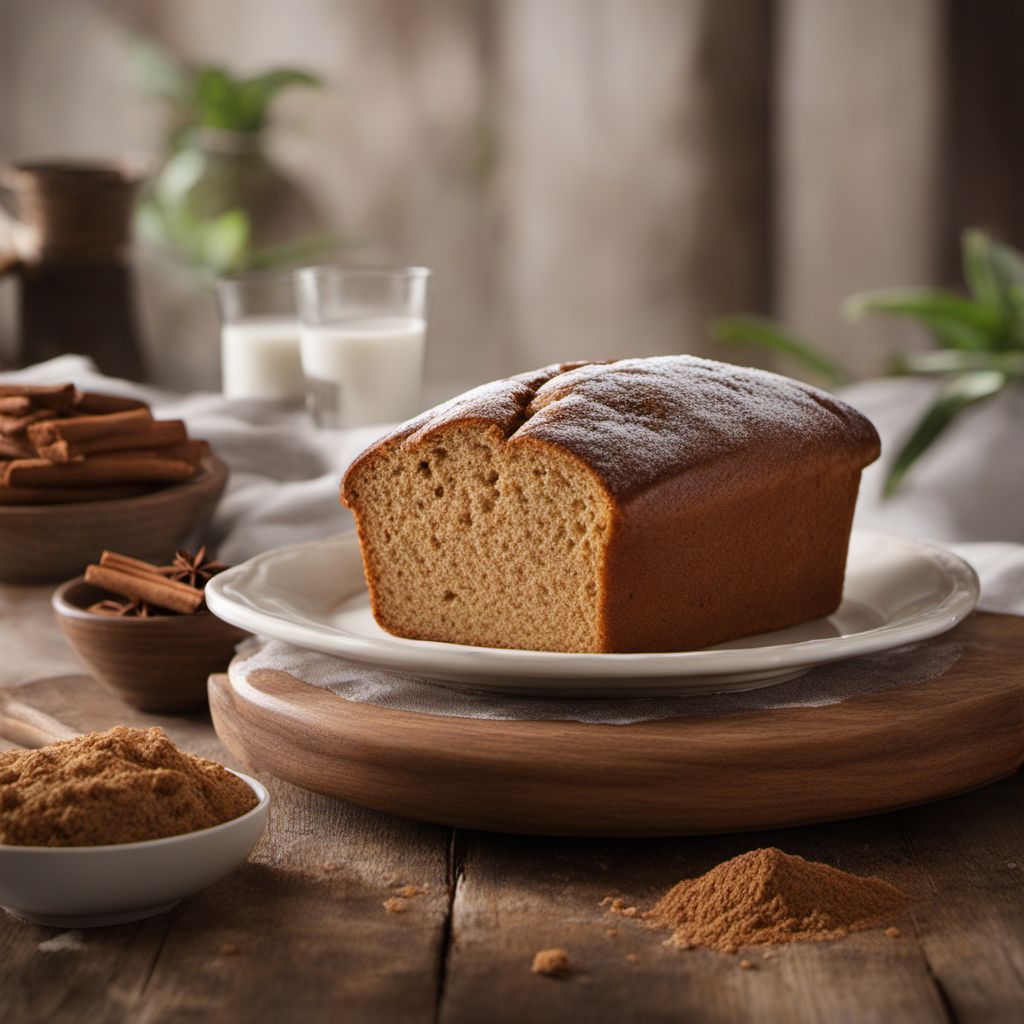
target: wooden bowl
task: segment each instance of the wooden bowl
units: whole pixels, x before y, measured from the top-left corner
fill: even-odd
[[[150,561],[162,561],[196,528],[207,523],[225,487],[228,475],[227,466],[214,455],[204,457],[195,475],[188,481],[135,497],[75,504],[0,506],[0,583],[54,583],[81,572],[84,566],[97,560],[105,548]]]
[[[185,712],[205,706],[207,677],[212,673],[225,671],[235,652],[236,645],[249,634],[204,611],[193,615],[171,615],[148,618],[115,618],[86,611],[92,603],[115,595],[86,583],[80,576],[57,587],[51,602],[65,637],[93,675],[130,705],[149,712]]]

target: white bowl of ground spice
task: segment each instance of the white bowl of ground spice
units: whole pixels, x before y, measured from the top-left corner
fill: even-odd
[[[265,827],[270,797],[261,783],[215,762],[179,751],[160,729],[115,728],[103,733],[93,733],[34,750],[0,752],[0,906],[34,923],[60,927],[90,927],[138,920],[166,911],[184,898],[221,879],[246,859]]]

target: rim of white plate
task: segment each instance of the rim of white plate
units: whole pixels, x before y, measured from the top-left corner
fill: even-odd
[[[461,676],[484,672],[490,675],[613,678],[650,678],[689,675],[713,675],[794,668],[865,655],[926,639],[948,631],[975,608],[980,590],[977,575],[965,561],[940,546],[912,539],[866,531],[855,531],[850,547],[868,543],[894,545],[939,569],[946,586],[935,592],[935,604],[856,633],[755,647],[706,649],[695,651],[617,654],[607,653],[567,653],[478,647],[386,636],[368,638],[322,623],[311,625],[283,614],[279,603],[273,611],[267,593],[255,598],[247,589],[256,577],[265,577],[267,566],[314,548],[321,562],[327,546],[359,546],[354,530],[323,540],[309,541],[265,552],[214,577],[206,587],[207,605],[214,614],[241,628],[274,639],[359,662],[423,674],[454,673]]]

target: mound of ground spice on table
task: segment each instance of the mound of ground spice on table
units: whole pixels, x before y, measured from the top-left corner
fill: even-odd
[[[240,816],[256,805],[257,797],[248,784],[216,762],[191,755],[178,749],[160,728],[138,729],[123,726],[59,742],[36,750],[0,752],[0,843],[9,845],[60,846],[110,845],[167,837],[210,827]]]
[[[683,881],[668,891],[645,917],[650,923],[673,930],[671,943],[679,948],[708,947],[731,954],[743,946],[837,939],[854,931],[882,925],[906,906],[910,898],[900,890],[878,878],[859,876],[771,848],[755,850],[727,861],[699,878]]]

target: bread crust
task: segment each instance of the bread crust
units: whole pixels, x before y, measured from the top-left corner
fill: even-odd
[[[380,439],[355,460],[342,482],[342,501],[359,516],[357,479],[390,447],[429,445],[432,437],[455,424],[500,431],[507,444],[552,446],[586,468],[606,494],[612,512],[601,583],[600,650],[621,652],[692,649],[830,614],[840,602],[850,527],[861,470],[879,456],[880,443],[873,425],[851,406],[812,386],[760,370],[736,367],[684,355],[599,363],[556,364],[476,388],[420,416]]]

